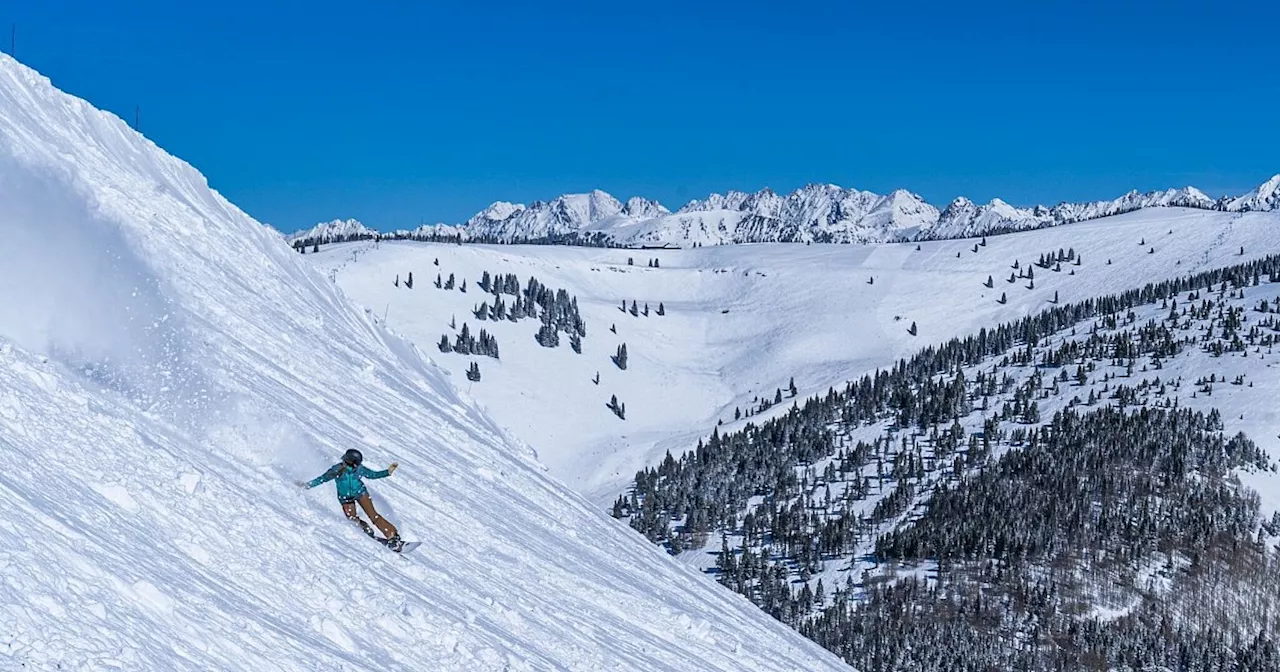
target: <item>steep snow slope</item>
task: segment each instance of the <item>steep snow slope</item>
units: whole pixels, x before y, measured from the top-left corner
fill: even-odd
[[[669,559],[556,483],[411,348],[356,309],[278,237],[209,189],[201,174],[132,132],[123,122],[55,89],[46,78],[0,55],[0,393],[0,594],[0,667],[9,669],[264,670],[798,670],[841,669],[839,661],[742,601]],[[342,521],[330,487],[303,493],[291,483],[318,473],[347,447],[360,447],[377,467],[398,459],[401,471],[372,485],[381,509],[409,537],[427,541],[414,555],[394,556]]]
[[[1061,302],[1076,301],[1280,251],[1276,236],[1280,215],[1160,208],[1058,227],[989,238],[985,246],[974,240],[864,246],[740,245],[664,251],[522,246],[440,245],[388,241],[334,246],[306,258],[323,266],[343,289],[449,368],[457,384],[482,403],[495,420],[532,446],[552,471],[602,506],[617,496],[640,467],[656,464],[667,450],[677,454],[690,448],[720,421],[733,428],[735,407],[745,412],[795,379],[802,394],[821,392],[932,344],[1043,309],[1057,294]],[[523,284],[531,277],[576,296],[589,331],[579,356],[565,343],[548,350],[533,341],[538,321],[478,322],[471,313],[480,302],[492,300],[475,286],[483,272],[516,274]],[[482,327],[497,337],[502,359],[434,353],[442,334],[456,335],[450,321],[475,333]],[[1059,272],[1035,267],[1034,290],[1028,281],[1007,282],[1015,260],[1025,269],[1045,253],[1069,248],[1081,255],[1081,266],[1065,265]],[[467,293],[432,286],[437,273],[469,282]],[[635,317],[619,309],[623,300],[649,304],[650,317]],[[627,344],[630,365],[622,372],[609,360],[621,343]],[[604,406],[613,394],[626,405],[626,420],[620,420]],[[483,379],[473,384],[463,376],[471,360],[479,363]],[[414,289],[392,284],[414,272]],[[668,315],[654,314],[661,301]]]

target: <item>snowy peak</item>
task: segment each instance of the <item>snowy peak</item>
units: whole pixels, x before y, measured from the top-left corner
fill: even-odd
[[[318,224],[312,228],[298,231],[286,238],[291,243],[319,244],[374,238],[379,235],[377,231],[366,226],[356,219],[336,219],[331,221]]]
[[[1179,189],[1172,189],[1165,192],[1165,198],[1161,205],[1175,207],[1189,207],[1206,209],[1212,207],[1214,201],[1197,188],[1190,186]]]
[[[597,223],[622,213],[625,207],[613,196],[601,190],[595,190],[588,193],[563,195],[549,202],[537,201],[528,206],[501,202],[496,203],[467,221],[464,227],[469,237],[496,240],[501,242],[551,240],[572,236]]]
[[[482,212],[477,214],[473,219],[479,218],[484,220],[493,221],[505,221],[513,215],[525,209],[524,204],[516,204],[500,201],[492,204]]]
[[[609,217],[619,214],[623,208],[622,204],[610,194],[600,190],[595,190],[586,194],[564,195],[551,202],[552,211],[566,224],[580,229]]]
[[[1234,212],[1257,211],[1269,211],[1280,209],[1280,174],[1277,174],[1255,189],[1240,197],[1226,201],[1222,209]]]
[[[743,204],[753,195],[737,191],[731,191],[724,195],[713,193],[704,200],[695,200],[691,201],[677,211],[678,214],[697,212],[703,212],[720,210],[739,211],[743,210]]]
[[[622,208],[622,213],[628,217],[643,218],[648,218],[657,217],[670,214],[670,211],[660,203],[656,201],[652,201],[641,197],[631,197]]]
[[[897,189],[877,203],[869,215],[880,219],[872,221],[882,221],[886,230],[899,232],[922,229],[937,221],[939,214],[937,209],[923,200],[919,195],[902,189]]]

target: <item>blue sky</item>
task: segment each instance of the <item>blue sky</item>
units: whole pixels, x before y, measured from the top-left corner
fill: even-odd
[[[1215,196],[1249,189],[1280,170],[1278,3],[1196,2],[881,2],[647,2],[471,3],[226,1],[215,3],[61,0],[0,0],[0,25],[17,24],[17,56],[67,90],[131,120],[139,105],[143,133],[206,173],[212,185],[259,219],[289,230],[336,217],[355,217],[383,229],[462,220],[494,200],[529,201],[599,187],[621,198],[641,194],[674,206],[714,191],[798,188],[807,182],[828,182],[881,192],[905,187],[940,205],[961,194],[982,201],[998,196],[1017,204],[1115,197],[1125,191],[1195,184]]]

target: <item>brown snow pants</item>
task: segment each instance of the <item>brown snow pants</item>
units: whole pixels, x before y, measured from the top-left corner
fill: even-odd
[[[366,534],[373,536],[373,532],[367,523],[359,517],[356,505],[358,503],[372,523],[381,531],[385,538],[390,539],[397,536],[398,532],[394,525],[387,521],[375,510],[369,494],[365,493],[359,496],[355,502],[343,502],[342,507],[344,512],[348,519],[360,525]]]

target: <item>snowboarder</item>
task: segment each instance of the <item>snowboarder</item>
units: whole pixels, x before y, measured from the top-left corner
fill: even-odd
[[[335,479],[338,499],[347,518],[358,524],[367,535],[382,542],[393,550],[401,550],[404,544],[399,535],[396,527],[379,515],[374,508],[370,495],[362,480],[363,478],[376,479],[384,478],[392,474],[398,467],[398,463],[392,462],[384,471],[374,471],[362,466],[363,456],[359,450],[351,449],[345,452],[340,463],[334,465],[323,474],[308,482],[299,482],[298,484],[309,489]],[[385,539],[378,539],[373,530],[358,514],[357,503],[362,508],[370,520],[384,535]]]

